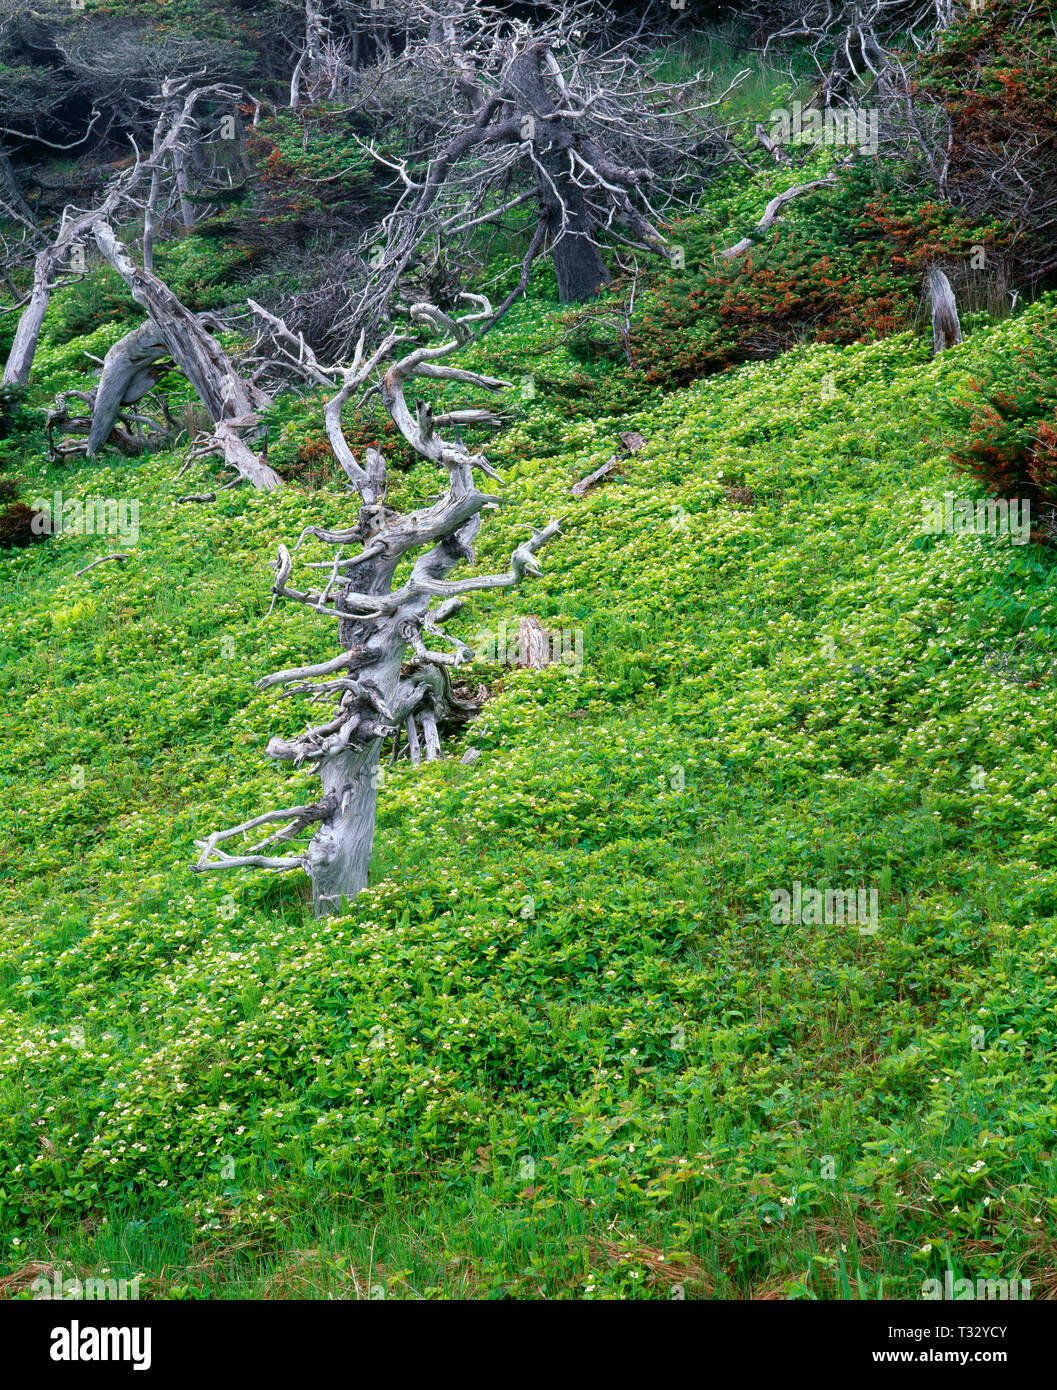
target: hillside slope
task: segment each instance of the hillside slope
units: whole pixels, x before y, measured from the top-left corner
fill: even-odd
[[[532,525],[564,515],[566,537],[546,551],[542,581],[476,602],[462,635],[531,613],[582,646],[583,670],[473,668],[493,696],[462,742],[483,756],[393,772],[383,786],[373,886],[344,918],[315,923],[294,878],[192,875],[195,837],[299,798],[305,781],[269,765],[266,738],[298,729],[302,710],[253,692],[258,675],[333,652],[327,622],[299,610],[268,613],[269,561],[305,525],[348,519],[341,492],[226,493],[210,507],[176,506],[178,456],[41,470],[40,493],[141,499],[141,534],[132,559],[73,575],[110,542],[71,535],[1,558],[3,726],[0,1186],[4,1273],[33,1260],[146,1276],[145,1291],[166,1296],[430,1295],[911,1297],[945,1269],[1053,1287],[1057,914],[1057,801],[1052,681],[1009,681],[999,658],[1027,633],[1052,650],[1057,617],[1050,564],[1031,546],[922,533],[924,507],[953,487],[937,417],[998,345],[1030,341],[1056,314],[1044,301],[930,362],[924,342],[906,333],[869,346],[810,346],[676,390],[619,419],[571,417],[544,398],[490,449],[513,501],[483,528],[479,567],[501,563]],[[795,885],[878,892],[878,929],[773,922],[772,893]],[[532,359],[554,312],[543,303],[515,310],[488,350]],[[575,502],[567,486],[603,462],[629,427],[648,440],[617,476]],[[404,496],[428,496],[436,478],[415,469]]]

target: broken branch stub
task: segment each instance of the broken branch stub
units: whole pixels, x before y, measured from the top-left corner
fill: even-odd
[[[605,463],[589,475],[579,480],[570,487],[571,496],[582,498],[586,492],[612,474],[620,470],[621,456],[614,452]],[[638,453],[647,443],[646,438],[636,431],[620,432],[619,438],[621,442],[623,456],[627,457]]]
[[[519,619],[518,632],[518,655],[519,665],[528,669],[541,669],[553,663],[551,634],[533,614]]]
[[[953,289],[945,273],[937,267],[931,266],[927,276],[927,286],[930,302],[933,342],[933,357],[962,341],[962,331]]]

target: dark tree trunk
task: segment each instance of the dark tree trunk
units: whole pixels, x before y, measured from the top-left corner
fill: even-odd
[[[563,120],[544,119],[556,111],[540,70],[541,54],[534,49],[513,60],[508,75],[508,87],[521,98],[523,120],[535,122],[535,147],[543,171],[537,171],[537,187],[558,283],[559,297],[562,303],[581,302],[592,298],[612,279],[596,241],[596,224],[574,175],[571,155],[576,146],[575,134]]]
[[[8,155],[0,150],[0,196],[16,214],[29,225],[34,225],[33,214],[23,198]]]
[[[562,191],[566,209],[566,224],[563,236],[558,234],[562,231],[560,209],[545,204],[545,213],[561,303],[575,303],[592,299],[611,278],[594,238],[591,220],[584,210],[581,192],[573,186],[570,192]]]

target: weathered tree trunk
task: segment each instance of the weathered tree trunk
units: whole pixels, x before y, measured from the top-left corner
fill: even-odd
[[[87,449],[87,457],[94,457],[107,441],[124,405],[134,403],[150,390],[156,378],[151,369],[157,361],[168,356],[169,350],[163,336],[155,323],[149,320],[116,342],[105,355],[101,377],[95,393]]]
[[[142,241],[142,256],[144,269],[151,273],[154,269],[154,247],[157,224],[157,203],[160,192],[160,172],[156,169],[152,175],[150,187],[144,210]]]
[[[551,242],[551,252],[557,279],[559,299],[561,303],[579,303],[595,297],[611,278],[595,239],[593,222],[584,209],[582,194],[577,190],[563,190],[565,209],[565,222],[563,227],[561,211],[556,205],[545,206],[545,214]]]
[[[195,220],[195,209],[190,197],[190,186],[187,171],[185,150],[177,143],[173,148],[173,157],[174,179],[177,191],[182,225],[186,233],[193,231]]]
[[[305,43],[291,76],[289,98],[289,106],[294,109],[300,104],[303,80],[310,88],[322,61],[322,50],[325,26],[323,17],[316,0],[305,0]]]
[[[321,822],[306,851],[306,866],[311,878],[315,917],[322,917],[340,912],[344,900],[351,900],[367,886],[374,836],[378,789],[378,765],[382,740],[378,737],[365,749],[342,755],[323,764],[319,770],[324,800],[333,800],[334,807]]]
[[[242,434],[257,427],[256,409],[263,398],[238,375],[225,351],[160,278],[136,265],[106,222],[96,221],[93,230],[100,251],[126,283],[135,301],[148,313],[168,351],[191,382],[217,427],[214,437],[227,462],[258,490],[271,490],[283,486],[280,476],[247,444]]]
[[[518,629],[518,655],[519,665],[531,669],[541,669],[551,663],[552,644],[550,632],[544,628],[537,617],[532,615],[520,619]]]
[[[933,336],[933,356],[962,341],[962,332],[954,293],[946,274],[933,265],[928,272],[927,284],[930,299]]]
[[[24,385],[28,379],[48,305],[55,276],[68,248],[50,247],[38,254],[35,260],[33,283],[29,300],[19,319],[2,378],[2,385]]]

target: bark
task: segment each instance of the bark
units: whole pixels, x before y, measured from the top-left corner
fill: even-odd
[[[563,119],[554,117],[556,110],[541,73],[541,53],[534,49],[516,57],[510,66],[507,82],[509,90],[517,95],[523,118],[533,122],[538,164],[536,183],[542,220],[549,238],[561,303],[580,302],[591,299],[612,279],[597,243],[598,227],[576,178],[572,152],[576,142],[574,133]]]
[[[54,279],[67,249],[64,245],[61,251],[56,247],[51,247],[39,253],[35,259],[33,283],[29,300],[19,319],[2,378],[2,385],[24,384],[28,379],[49,301]]]
[[[551,634],[534,615],[519,619],[518,634],[518,655],[519,665],[532,669],[541,669],[551,664],[552,658]]]
[[[151,389],[158,376],[151,369],[159,360],[169,355],[169,349],[157,325],[149,320],[114,344],[104,357],[102,374],[94,397],[87,449],[87,457],[94,457],[106,442],[124,406],[138,400]]]
[[[546,207],[545,219],[550,235],[560,303],[576,303],[592,299],[612,279],[595,241],[592,221],[584,211],[582,196],[577,192],[566,195],[564,226],[560,211],[553,207]]]
[[[36,223],[32,211],[24,200],[11,164],[10,159],[6,152],[0,150],[0,199],[16,218],[28,227],[35,227]]]
[[[377,803],[377,775],[381,738],[372,741],[366,749],[335,758],[321,766],[320,775],[325,797],[333,799],[335,807],[321,823],[305,854],[306,868],[311,877],[314,913],[318,918],[340,912],[344,900],[351,900],[366,887],[373,844]]]

